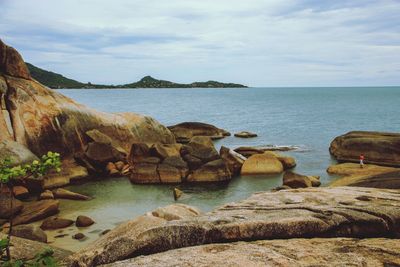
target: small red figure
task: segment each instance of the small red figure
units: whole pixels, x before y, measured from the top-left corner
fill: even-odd
[[[360,156],[360,168],[363,168],[364,166],[364,156],[362,153]]]

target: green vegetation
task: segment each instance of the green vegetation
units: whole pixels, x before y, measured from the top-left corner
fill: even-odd
[[[163,80],[159,80],[149,76],[144,77],[140,81],[132,83],[120,85],[101,85],[89,83],[82,83],[65,77],[59,74],[41,69],[29,63],[26,63],[30,72],[32,77],[41,83],[51,88],[68,88],[66,89],[73,88],[130,88],[245,88],[246,86],[240,84],[228,83],[223,83],[215,81],[200,82],[196,82],[189,84],[181,84]]]
[[[13,202],[14,197],[13,187],[16,183],[23,184],[28,177],[35,177],[37,178],[47,173],[54,168],[57,172],[61,172],[61,165],[60,154],[51,152],[49,152],[42,156],[40,160],[35,160],[30,164],[20,165],[14,166],[9,158],[0,162],[0,185],[2,190],[4,185],[8,188],[11,214],[9,220],[9,229],[7,239],[0,239],[0,260],[1,266],[55,266],[51,250],[47,250],[40,254],[38,254],[36,258],[29,262],[17,261],[11,262],[10,248],[10,239],[13,226]]]

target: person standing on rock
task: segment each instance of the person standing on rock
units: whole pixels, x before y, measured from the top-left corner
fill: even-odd
[[[363,154],[361,154],[360,157],[360,168],[363,168],[364,166],[364,158],[365,158]]]

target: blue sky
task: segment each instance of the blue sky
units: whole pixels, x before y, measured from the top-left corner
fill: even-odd
[[[20,51],[25,60],[38,66],[84,82],[121,84],[135,81],[146,75],[178,82],[187,82],[213,80],[241,83],[252,86],[355,86],[400,85],[400,1],[377,1],[255,0],[48,0],[0,0],[0,38]]]

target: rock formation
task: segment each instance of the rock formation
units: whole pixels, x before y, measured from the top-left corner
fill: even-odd
[[[74,266],[91,266],[109,263],[141,255],[145,255],[183,247],[193,246],[211,243],[223,243],[239,241],[274,239],[285,239],[306,237],[311,238],[322,237],[326,238],[343,237],[363,238],[370,237],[389,237],[396,238],[400,237],[400,196],[398,190],[371,189],[352,187],[338,187],[334,188],[310,188],[258,193],[243,201],[228,204],[206,214],[199,214],[187,206],[179,207],[179,213],[173,205],[159,211],[155,211],[119,226],[70,258]],[[380,249],[376,254],[382,253]]]
[[[175,136],[178,143],[188,143],[192,137],[197,136],[207,136],[213,139],[220,139],[232,135],[228,131],[221,129],[209,124],[197,122],[186,122],[171,126],[168,127]]]
[[[400,133],[366,132],[368,131],[354,131],[335,138],[330,145],[330,153],[340,162],[359,162],[359,157],[362,153],[365,157],[364,163],[391,166],[400,167]]]

